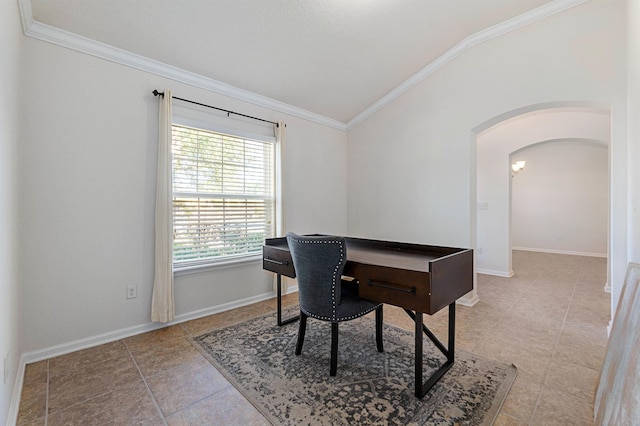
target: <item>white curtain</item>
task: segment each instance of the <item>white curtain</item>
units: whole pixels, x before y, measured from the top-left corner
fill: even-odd
[[[276,139],[275,166],[276,173],[275,171],[276,213],[276,223],[275,236],[278,237],[283,236],[286,234],[282,189],[284,169],[283,164],[284,148],[284,144],[286,125],[285,121],[279,121],[277,126],[274,126],[274,132]],[[288,290],[288,280],[286,277],[282,277],[282,293],[285,294]],[[273,291],[277,292],[277,278],[274,274]]]
[[[276,141],[275,163],[276,173],[275,171],[276,213],[276,223],[275,236],[285,236],[284,217],[284,210],[282,200],[282,190],[284,167],[283,168],[284,144],[286,125],[283,121],[279,121],[274,130]]]
[[[155,219],[155,268],[151,316],[152,321],[165,323],[173,320],[175,316],[172,242],[173,236],[172,203],[172,174],[171,151],[172,127],[172,96],[171,91],[165,89],[163,97],[160,101],[159,110],[159,135]]]

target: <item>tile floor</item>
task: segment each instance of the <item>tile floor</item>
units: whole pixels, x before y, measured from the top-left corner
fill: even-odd
[[[593,395],[606,345],[606,328],[610,319],[610,296],[603,291],[606,278],[606,259],[514,251],[513,258],[515,276],[511,279],[478,275],[479,304],[471,308],[460,306],[457,310],[457,347],[518,366],[518,376],[496,421],[496,425],[592,425]],[[274,299],[28,365],[26,369],[17,425],[126,425],[131,424],[160,425],[264,425],[266,421],[191,345],[186,338],[214,328],[240,322],[245,318],[275,311]],[[385,321],[412,330],[410,321],[404,312],[392,306],[385,306]],[[425,319],[430,328],[445,340],[446,332],[446,310]],[[285,304],[297,303],[297,293],[286,297]]]

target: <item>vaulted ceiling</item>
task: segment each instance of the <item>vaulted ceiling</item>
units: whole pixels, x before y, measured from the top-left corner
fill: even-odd
[[[185,0],[31,0],[31,13],[35,22],[111,46],[280,103],[343,123],[352,122],[383,99],[445,58],[451,60],[456,50],[462,51],[472,45],[565,9],[584,0]]]

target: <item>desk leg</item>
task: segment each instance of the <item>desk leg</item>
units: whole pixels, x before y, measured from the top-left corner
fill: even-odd
[[[283,320],[282,319],[282,276],[278,272],[277,277],[277,325],[282,326],[299,320],[299,315]]]
[[[454,362],[455,358],[455,302],[449,305],[448,348],[446,348],[428,328],[423,324],[423,313],[419,312],[415,313],[406,309],[405,310],[415,322],[415,397],[422,399],[441,377],[450,369]],[[423,332],[448,359],[438,370],[436,370],[423,384]]]
[[[456,305],[455,302],[449,305],[449,313],[448,336],[448,346],[447,359],[452,365],[454,361],[455,351],[455,309]]]
[[[421,398],[424,396],[423,389],[423,320],[423,313],[417,311],[413,318],[415,323],[415,393],[416,397]]]

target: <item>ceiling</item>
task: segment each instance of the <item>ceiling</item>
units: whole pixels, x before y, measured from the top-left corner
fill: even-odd
[[[223,83],[343,123],[347,123],[454,47],[475,34],[505,23],[522,14],[536,15],[536,10],[563,0],[190,0],[30,0],[33,20]]]

